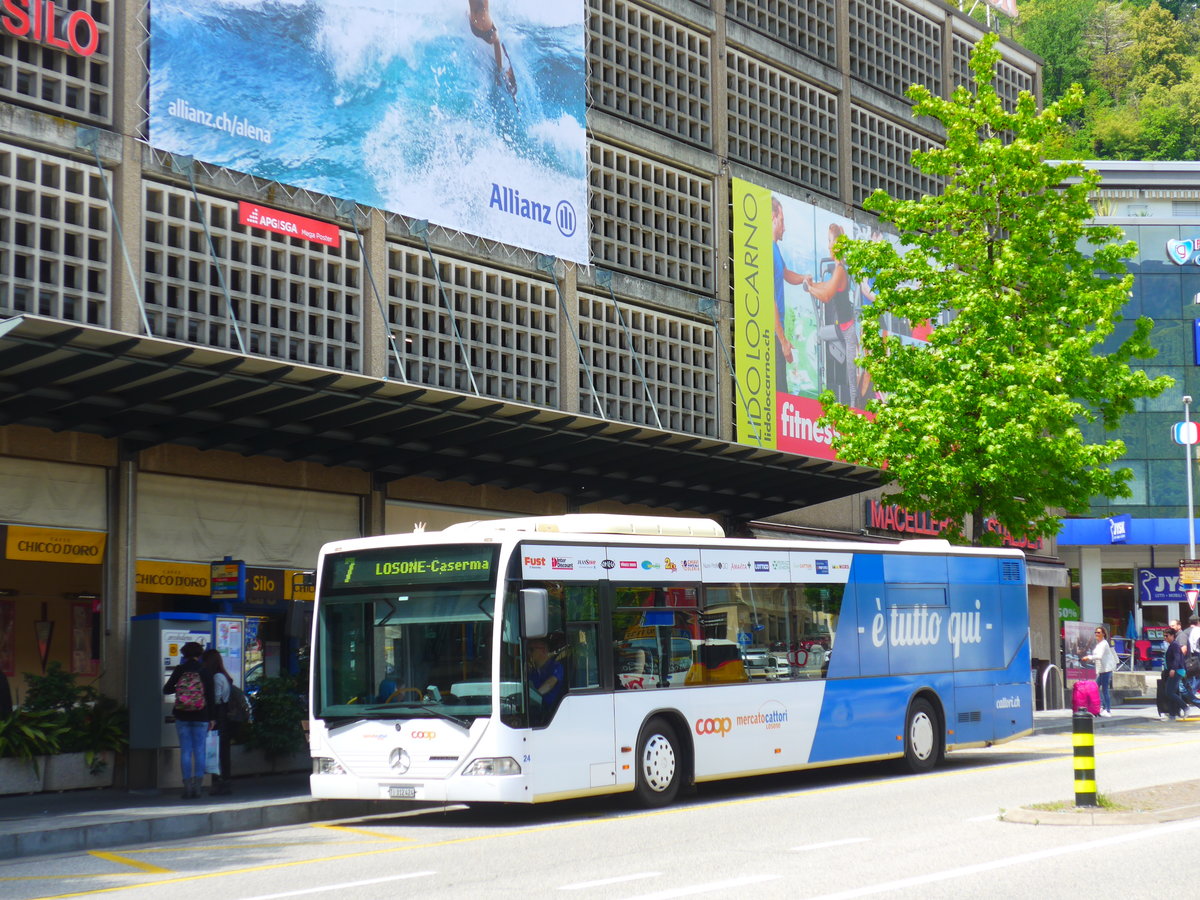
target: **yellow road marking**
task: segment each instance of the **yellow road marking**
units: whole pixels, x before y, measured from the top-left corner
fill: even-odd
[[[325,829],[376,838],[383,840],[396,841],[410,841],[414,839],[402,836],[395,836],[369,830],[333,824],[319,823],[311,823],[312,827]]]
[[[215,878],[286,869],[379,855],[460,845],[498,838],[519,837],[628,819],[666,816],[692,811],[695,806],[678,806],[639,813],[619,815],[604,818],[557,823],[532,828],[476,835],[426,843],[415,843],[324,857],[212,872],[106,888],[95,891],[50,895],[34,900],[67,900],[135,889],[181,884]],[[872,779],[864,781],[780,794],[760,795],[705,805],[711,807],[755,803],[845,791],[878,784],[889,779]],[[1062,752],[1046,758],[996,764],[989,768],[1003,768],[1052,763],[1061,759],[1071,758],[1071,752]],[[961,774],[963,770],[939,771],[910,777],[920,779],[939,779]],[[1128,748],[1108,751],[1111,756],[1141,748]],[[996,753],[1012,753],[1011,745],[1001,750],[997,748]]]
[[[102,851],[94,851],[89,851],[89,855],[105,860],[133,867],[145,872],[156,874],[170,874],[172,870],[151,864],[138,861],[128,857]]]

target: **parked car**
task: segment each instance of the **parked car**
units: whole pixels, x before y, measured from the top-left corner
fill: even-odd
[[[742,656],[747,675],[751,678],[761,678],[771,680],[788,677],[790,673],[790,667],[785,656],[776,656],[761,648],[750,648],[743,651]]]

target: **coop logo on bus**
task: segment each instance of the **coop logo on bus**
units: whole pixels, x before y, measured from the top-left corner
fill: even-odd
[[[788,719],[788,711],[772,701],[773,709],[761,709],[754,713],[729,717],[718,717],[697,719],[694,724],[695,733],[699,736],[708,736],[715,735],[722,738],[736,728],[753,727],[761,727],[767,730],[779,729]]]
[[[728,717],[720,718],[706,718],[696,720],[694,728],[697,735],[718,735],[722,737],[726,734],[732,731],[733,725],[732,719]]]
[[[437,738],[437,732],[433,731],[414,731],[409,734],[409,738],[415,740],[433,740]]]

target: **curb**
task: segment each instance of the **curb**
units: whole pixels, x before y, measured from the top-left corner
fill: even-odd
[[[0,859],[14,859],[42,855],[75,852],[123,845],[175,840],[344,818],[355,818],[383,813],[395,808],[383,801],[301,799],[295,801],[186,813],[172,810],[166,815],[145,817],[112,822],[51,825],[41,830],[0,835]]]
[[[1122,725],[1156,723],[1160,721],[1156,713],[1143,715],[1126,715],[1106,717],[1092,717],[1093,731]],[[1073,731],[1073,719],[1069,716],[1059,718],[1047,719],[1040,722],[1035,717],[1034,734],[1045,734],[1068,733]]]
[[[1052,811],[1021,808],[1005,811],[998,816],[998,820],[1012,823],[1034,825],[1071,825],[1076,826],[1099,825],[1142,825],[1171,822],[1200,816],[1200,804],[1164,810],[1132,811],[1111,811],[1076,807],[1069,809]]]

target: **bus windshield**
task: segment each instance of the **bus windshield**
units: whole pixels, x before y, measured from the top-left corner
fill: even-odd
[[[328,557],[323,574],[314,653],[315,671],[321,673],[314,685],[314,714],[323,720],[438,717],[467,726],[476,718],[491,716],[492,648],[496,601],[491,574],[494,569],[493,548],[404,547]]]

